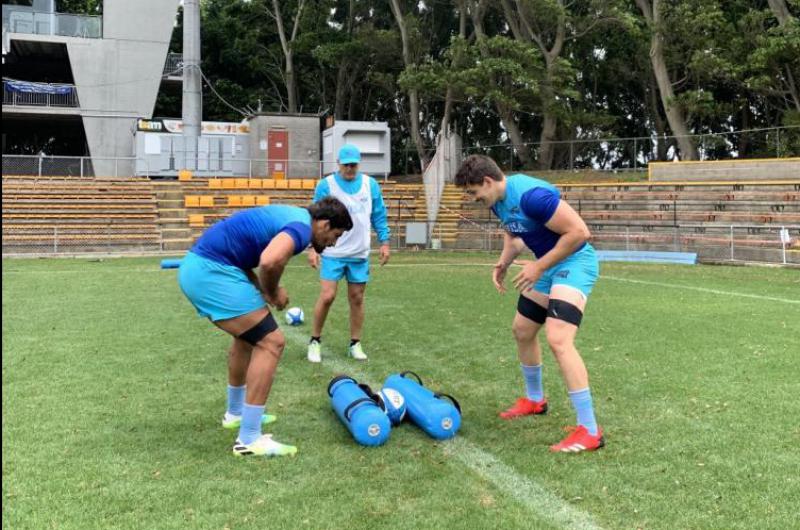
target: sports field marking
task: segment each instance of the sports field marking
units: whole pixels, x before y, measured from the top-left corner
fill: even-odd
[[[697,291],[708,293],[765,300],[774,301],[792,304],[800,304],[800,299],[790,299],[730,291],[721,290],[678,284],[673,284],[641,280],[611,276],[601,275],[600,278],[615,281],[672,288]]]
[[[488,452],[464,438],[458,437],[440,444],[446,455],[455,459],[480,476],[491,483],[499,490],[512,497],[529,510],[559,527],[582,530],[601,530],[588,513],[574,507],[536,482],[523,476]],[[323,350],[326,355],[322,364],[337,373],[345,373],[361,381],[373,381],[370,376],[360,368],[361,363],[355,360],[346,362],[334,354]],[[308,337],[295,328],[281,327],[286,337],[304,352],[307,345]]]

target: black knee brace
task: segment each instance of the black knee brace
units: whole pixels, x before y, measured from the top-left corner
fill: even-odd
[[[561,320],[576,326],[580,326],[583,314],[579,308],[572,304],[563,300],[551,299],[548,306],[547,313],[547,317]]]
[[[530,299],[520,295],[518,300],[517,311],[523,316],[539,324],[543,324],[547,318],[548,312],[546,308],[538,304]]]
[[[279,328],[272,314],[268,313],[260,322],[245,332],[239,335],[238,338],[245,341],[253,346],[254,346],[259,342],[267,335]]]

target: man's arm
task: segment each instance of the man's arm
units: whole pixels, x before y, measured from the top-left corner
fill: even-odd
[[[253,270],[246,269],[245,273],[249,281],[255,285],[258,290],[263,292],[262,289],[260,281],[258,277]]]
[[[515,263],[523,266],[523,270],[513,278],[515,288],[521,291],[533,286],[545,271],[570,255],[574,252],[592,236],[582,218],[565,201],[559,201],[555,211],[545,225],[548,229],[561,235],[553,248],[535,261],[520,261]]]
[[[260,257],[259,274],[261,289],[269,303],[282,310],[288,302],[285,292],[278,285],[285,266],[295,253],[295,243],[293,238],[283,231],[273,238],[269,245],[265,248]]]
[[[503,238],[504,238],[503,247],[498,263],[504,265],[506,268],[511,265],[514,260],[525,250],[525,244],[520,237],[514,236],[508,232],[504,231]]]
[[[504,281],[507,270],[517,256],[522,252],[525,247],[524,242],[518,237],[514,236],[508,232],[504,232],[504,243],[500,258],[494,265],[492,275],[492,280],[495,287],[500,293],[505,293]]]
[[[555,246],[548,252],[536,260],[542,270],[548,269],[561,261],[570,255],[583,245],[592,235],[581,217],[567,202],[560,201],[556,210],[552,217],[545,225],[550,230],[561,235]]]
[[[370,182],[372,201],[371,223],[377,234],[378,239],[380,243],[380,264],[384,265],[388,262],[390,253],[389,247],[390,233],[387,211],[380,187],[376,181],[370,177]]]

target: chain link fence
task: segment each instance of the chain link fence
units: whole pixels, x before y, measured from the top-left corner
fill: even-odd
[[[678,136],[655,136],[648,137],[610,138],[581,138],[552,141],[545,145],[541,142],[523,143],[523,151],[508,143],[489,145],[464,145],[462,155],[481,154],[492,157],[504,171],[540,168],[543,155],[551,159],[546,168],[551,170],[638,171],[646,170],[649,162],[682,159],[678,149]],[[696,145],[700,160],[779,158],[800,156],[800,125],[719,133],[699,134],[690,136]],[[399,160],[392,166],[408,174],[420,174],[418,151],[412,146],[406,146],[397,153]],[[424,150],[429,160],[433,157],[434,149],[427,147]]]

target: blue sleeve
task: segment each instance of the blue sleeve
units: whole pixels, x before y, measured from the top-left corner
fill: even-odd
[[[296,255],[303,251],[311,242],[311,227],[304,223],[295,221],[284,226],[281,230],[282,233],[286,233],[293,239],[295,247],[294,255]]]
[[[372,200],[372,204],[371,223],[377,234],[379,242],[388,242],[390,238],[390,230],[387,215],[387,210],[385,205],[380,187],[375,179],[370,177],[370,184]]]
[[[323,178],[317,184],[315,190],[314,196],[312,202],[314,203],[318,202],[323,198],[330,195],[330,188],[327,180]]]
[[[560,193],[556,190],[538,186],[523,193],[520,202],[521,211],[530,218],[542,224],[546,223],[551,219],[557,208],[560,201]]]

